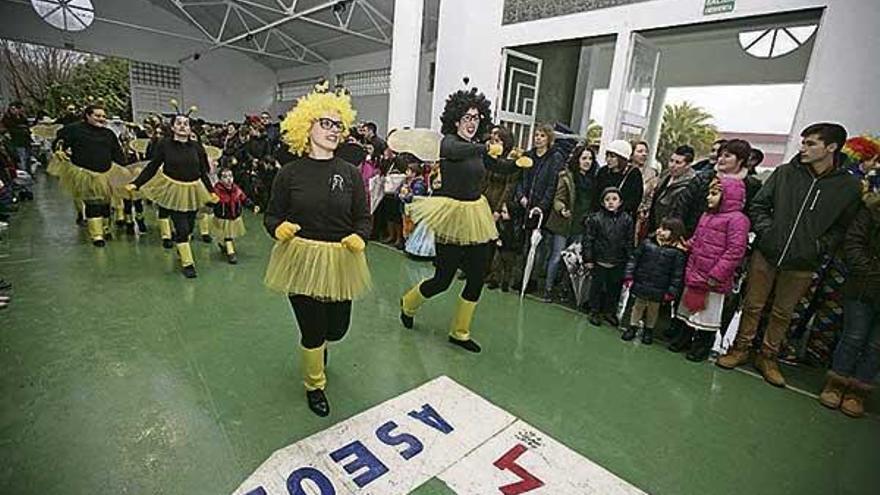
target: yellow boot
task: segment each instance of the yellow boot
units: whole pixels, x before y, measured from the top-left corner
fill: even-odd
[[[97,218],[87,218],[87,226],[88,232],[93,244],[98,247],[102,247],[105,245],[104,234],[104,219],[99,217]]]
[[[401,299],[401,308],[400,319],[405,328],[412,329],[415,321],[413,319],[417,311],[426,299],[422,294],[420,290],[421,282],[405,293]]]
[[[232,239],[226,239],[224,243],[227,259],[230,264],[237,264],[237,258],[233,241]]]
[[[477,343],[470,339],[470,328],[477,303],[460,298],[450,327],[449,342],[459,346],[471,352],[477,353],[481,352],[481,348]]]
[[[326,343],[317,348],[311,349],[301,348],[303,381],[306,390],[306,394],[309,408],[317,415],[323,417],[329,414],[329,405],[324,390],[326,383],[324,352],[326,347]]]
[[[212,242],[212,238],[210,234],[210,229],[214,215],[211,213],[204,213],[198,216],[198,222],[200,233],[201,238],[203,242],[208,243]]]
[[[169,218],[159,218],[157,223],[159,227],[160,236],[162,240],[163,247],[169,248],[173,247],[172,236],[171,222]]]
[[[102,217],[102,226],[103,230],[104,238],[108,240],[112,239],[112,233],[110,221],[110,217]]]
[[[193,257],[190,245],[188,242],[175,244],[179,255],[182,267],[182,271],[185,277],[190,278],[195,278],[197,275],[195,270]]]

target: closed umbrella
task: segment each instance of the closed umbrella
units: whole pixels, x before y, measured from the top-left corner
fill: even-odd
[[[530,241],[530,246],[523,275],[520,299],[523,298],[528,284],[531,273],[533,269],[538,245],[540,244],[542,237],[541,228],[543,224],[543,212],[538,208],[533,208],[529,213],[528,217],[531,221],[536,215],[538,219],[537,223],[531,234]]]

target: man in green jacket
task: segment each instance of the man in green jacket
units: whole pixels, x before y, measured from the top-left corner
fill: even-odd
[[[847,226],[860,208],[860,186],[857,180],[842,167],[843,158],[840,152],[846,139],[846,131],[841,125],[830,123],[816,123],[802,130],[800,151],[790,162],[777,168],[755,197],[749,210],[753,230],[757,233],[756,248],[749,263],[742,315],[736,340],[730,351],[716,362],[720,367],[732,369],[748,361],[750,348],[755,337],[762,312],[771,292],[775,294],[760,353],[755,360],[755,365],[769,384],[785,387],[785,380],[778,368],[776,358],[784,339],[796,304],[810,286],[813,273],[819,266],[822,253],[834,251],[845,233]]]

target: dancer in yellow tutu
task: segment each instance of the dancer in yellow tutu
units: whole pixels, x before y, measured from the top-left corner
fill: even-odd
[[[474,139],[485,135],[491,122],[490,104],[483,94],[474,89],[456,91],[448,97],[441,117],[443,138],[440,143],[440,165],[442,185],[432,196],[413,203],[407,209],[415,224],[423,222],[434,232],[436,244],[435,272],[433,278],[421,282],[406,292],[402,298],[400,319],[406,328],[413,328],[416,312],[425,300],[447,291],[458,269],[465,273],[466,283],[455,310],[448,338],[449,342],[476,354],[482,349],[470,336],[470,326],[482,289],[490,257],[490,243],[498,237],[492,213],[486,198],[480,194],[482,180],[487,162],[493,161],[504,152],[501,144],[478,144]]]
[[[369,289],[370,281],[364,250],[371,226],[367,197],[359,169],[334,156],[337,146],[344,141],[355,116],[349,95],[344,91],[329,92],[326,81],[308,95],[300,99],[281,124],[284,141],[297,158],[285,165],[274,180],[264,222],[265,228],[276,239],[265,276],[266,286],[288,297],[300,330],[301,362],[308,406],[318,416],[327,416],[331,410],[324,391],[326,384],[325,368],[328,342],[340,341],[349,329],[352,301]]]
[[[127,172],[121,165],[126,164],[126,157],[115,134],[106,127],[106,111],[99,105],[93,104],[86,107],[83,121],[66,126],[59,130],[57,138],[57,146],[60,150],[54,155],[48,171],[59,178],[63,189],[69,193],[77,204],[81,201],[85,206],[85,214],[89,235],[94,246],[103,247],[111,237],[110,226],[110,204],[116,197],[114,184],[124,180]]]
[[[126,188],[131,191],[140,190],[145,198],[152,200],[159,208],[159,224],[164,245],[170,221],[174,226],[173,241],[176,246],[184,276],[188,278],[197,277],[190,243],[190,239],[194,226],[196,214],[200,207],[217,201],[217,196],[211,192],[212,186],[208,178],[208,161],[205,150],[200,143],[191,139],[190,121],[189,114],[178,114],[173,117],[171,138],[166,138],[158,143],[154,156],[140,174]]]

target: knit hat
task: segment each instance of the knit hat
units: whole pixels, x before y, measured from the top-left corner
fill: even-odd
[[[614,154],[626,160],[630,160],[632,153],[632,145],[628,142],[624,140],[614,140],[607,145],[605,150]]]

